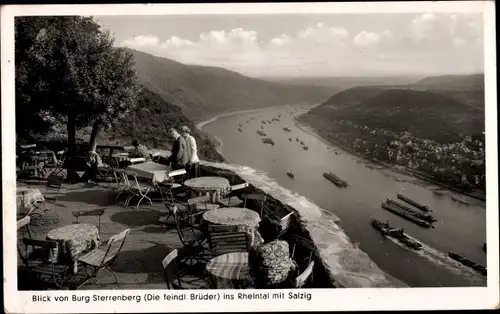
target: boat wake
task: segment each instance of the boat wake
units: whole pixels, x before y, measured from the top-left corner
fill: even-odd
[[[414,238],[407,234],[406,235],[408,238],[421,244],[422,246],[420,250],[411,250],[411,251],[433,263],[438,265],[444,267],[453,273],[462,277],[466,279],[471,285],[480,286],[486,286],[487,281],[485,276],[483,276],[476,271],[454,260],[449,257],[444,253],[437,250]],[[386,237],[394,243],[403,248],[408,249],[405,245],[398,241],[398,240],[391,237]]]

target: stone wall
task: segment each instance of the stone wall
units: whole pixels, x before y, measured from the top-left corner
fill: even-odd
[[[372,287],[408,287],[403,282],[385,273],[370,259],[366,253],[354,246],[340,226],[340,219],[335,215],[317,206],[305,197],[284,188],[276,181],[268,177],[265,173],[257,171],[249,167],[220,163],[200,161],[201,170],[213,173],[222,170],[231,176],[233,172],[236,176],[235,180],[248,182],[253,188],[265,194],[274,201],[278,201],[282,206],[273,206],[273,210],[283,209],[296,212],[296,220],[302,230],[301,234],[306,235],[314,243],[316,250],[316,259],[320,262],[320,266],[328,276],[329,282],[335,287],[351,288]],[[279,216],[283,213],[275,213]]]

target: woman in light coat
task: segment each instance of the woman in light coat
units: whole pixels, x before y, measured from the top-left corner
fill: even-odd
[[[196,140],[194,138],[191,134],[190,128],[184,125],[181,129],[181,134],[185,139],[188,158],[188,162],[186,165],[186,170],[189,178],[199,177],[199,160]]]

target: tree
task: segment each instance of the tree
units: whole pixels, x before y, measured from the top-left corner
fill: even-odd
[[[139,89],[137,76],[133,68],[133,55],[125,49],[113,47],[114,41],[108,32],[103,30],[91,17],[69,16],[41,17],[19,17],[16,21],[16,83],[20,88],[16,90],[16,106],[37,114],[49,112],[56,117],[66,121],[68,140],[68,176],[74,175],[76,140],[76,128],[94,123],[89,145],[93,148],[100,128],[123,116],[134,103]]]

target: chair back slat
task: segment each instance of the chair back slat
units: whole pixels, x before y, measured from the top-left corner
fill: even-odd
[[[19,229],[29,224],[31,219],[30,216],[27,216],[17,221],[17,229]]]
[[[24,237],[23,242],[26,246],[30,246],[43,248],[46,249],[53,249],[57,247],[57,242],[48,240],[43,240],[27,238],[25,238]]]
[[[171,263],[177,258],[178,254],[178,250],[176,249],[174,249],[166,256],[162,262],[163,269],[165,270],[168,266]]]
[[[232,232],[236,232],[238,231],[238,227],[237,226],[221,225],[208,225],[207,229],[209,233],[215,233]]]
[[[106,209],[96,209],[92,210],[73,211],[72,214],[72,215],[76,217],[91,216],[101,216],[104,214],[105,210]]]
[[[231,252],[248,252],[249,246],[248,235],[244,232],[210,232],[208,239],[208,243],[211,249],[218,253],[224,254]]]
[[[179,169],[177,170],[176,170],[168,172],[168,175],[170,178],[182,175],[185,175],[187,173],[185,169]]]
[[[168,289],[176,288],[174,284],[174,276],[177,281],[177,287],[182,289],[180,278],[177,260],[179,255],[178,253],[178,249],[174,249],[163,259],[162,264],[164,274],[164,278]]]
[[[249,183],[243,183],[241,184],[236,185],[232,186],[231,187],[231,192],[234,191],[235,191],[246,188],[249,186]]]
[[[131,158],[129,159],[130,163],[134,164],[139,163],[145,162],[147,160],[143,157],[139,157],[137,158]]]
[[[305,270],[303,270],[305,271],[295,278],[294,283],[294,287],[297,288],[301,288],[307,281],[312,274],[314,265],[314,261],[311,261],[308,266]]]
[[[293,215],[293,212],[291,212],[285,216],[284,217],[280,219],[279,223],[282,231],[283,231],[287,230],[290,226]]]
[[[102,265],[108,261],[111,260],[115,259],[118,254],[121,250],[125,242],[126,238],[130,231],[130,229],[126,229],[120,233],[112,236],[108,239],[107,244],[107,249],[102,261],[101,264]]]

